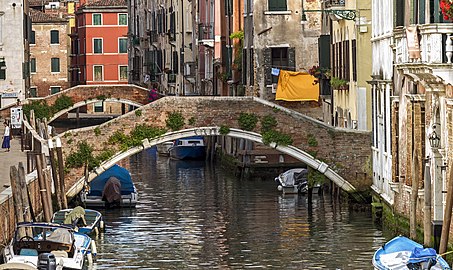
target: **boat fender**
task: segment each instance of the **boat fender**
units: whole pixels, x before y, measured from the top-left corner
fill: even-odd
[[[284,188],[280,185],[276,188],[280,191],[284,190],[282,189]]]
[[[93,258],[91,253],[87,253],[86,257],[87,256],[88,265],[91,266],[93,263]]]
[[[94,240],[91,240],[91,255],[92,253],[94,257],[95,256],[97,255],[97,248]]]
[[[103,220],[101,218],[100,222],[100,226],[99,227],[101,232],[105,231],[105,225]]]
[[[96,237],[99,235],[99,228],[97,227],[94,228],[94,233]]]

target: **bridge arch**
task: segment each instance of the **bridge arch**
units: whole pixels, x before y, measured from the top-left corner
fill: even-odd
[[[131,105],[136,107],[140,107],[144,105],[135,101],[126,99],[118,98],[109,98],[103,99],[93,98],[95,99],[91,99],[83,101],[78,102],[74,104],[70,107],[66,109],[60,111],[56,113],[49,119],[48,123],[50,123],[66,113],[67,113],[72,110],[83,106],[95,103],[101,101],[109,102],[126,104],[127,105]]]
[[[173,132],[169,132],[153,139],[146,139],[142,141],[142,145],[128,149],[128,150],[121,152],[104,162],[92,172],[89,175],[87,181],[89,182],[97,176],[123,159],[159,144],[170,141],[186,137],[201,135],[204,136],[216,136],[220,135],[220,128],[216,126],[204,127],[191,128]],[[353,195],[356,195],[356,188],[334,171],[325,163],[315,158],[306,152],[294,146],[282,146],[271,144],[271,146],[283,153],[287,154],[303,162],[312,168],[317,170],[331,180],[338,186],[345,191]],[[228,134],[223,134],[226,136],[245,139],[259,143],[263,143],[262,136],[258,133],[231,128]],[[76,196],[82,189],[85,182],[85,177],[81,177],[67,192],[66,195],[71,198]],[[360,200],[363,198],[355,198]]]

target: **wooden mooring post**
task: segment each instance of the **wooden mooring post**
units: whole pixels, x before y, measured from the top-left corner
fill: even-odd
[[[449,166],[450,170],[450,175],[449,175],[447,191],[446,203],[444,211],[444,216],[443,220],[441,237],[440,241],[439,254],[442,254],[446,252],[448,244],[450,229],[452,215],[453,199],[453,161],[451,161]]]
[[[37,154],[36,157],[37,170],[39,187],[40,190],[41,200],[43,208],[44,218],[46,222],[50,222],[51,220],[53,211],[52,208],[51,196],[50,183],[47,183],[47,173],[44,171],[48,171],[48,169],[44,170],[45,160],[44,154]]]

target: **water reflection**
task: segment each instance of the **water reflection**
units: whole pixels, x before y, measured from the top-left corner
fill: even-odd
[[[242,181],[218,166],[211,166],[200,162],[188,163],[159,157],[149,152],[145,152],[131,157],[128,164],[139,192],[139,203],[136,209],[113,210],[104,212],[107,229],[105,233],[98,241],[98,257],[92,269],[235,269],[258,268],[291,269],[372,269],[371,258],[374,250],[381,246],[385,240],[381,232],[372,222],[369,214],[349,212],[347,207],[332,203],[329,196],[319,197],[314,195],[312,204],[308,204],[306,197],[295,195],[283,196],[276,189],[274,181]]]

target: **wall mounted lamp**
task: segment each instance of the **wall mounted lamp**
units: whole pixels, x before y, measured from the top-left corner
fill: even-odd
[[[429,141],[431,148],[435,149],[439,148],[440,144],[440,136],[438,136],[435,130],[435,128],[437,127],[433,126],[433,130],[428,139],[429,139]]]
[[[355,19],[357,15],[356,10],[336,9],[332,9],[312,10],[308,10],[302,9],[301,22],[301,24],[306,24],[307,22],[307,18],[306,13],[309,12],[318,12],[331,15],[334,15],[341,18],[341,19],[350,20],[355,20]]]

